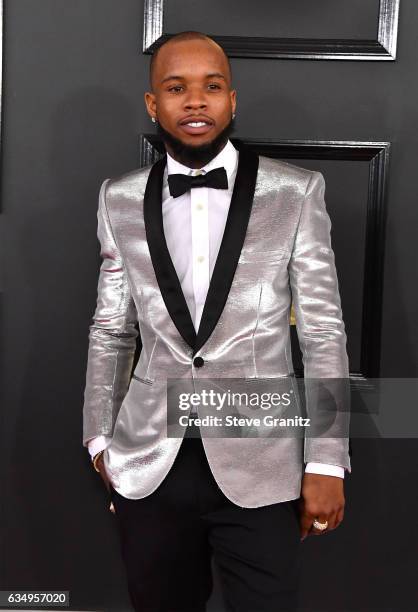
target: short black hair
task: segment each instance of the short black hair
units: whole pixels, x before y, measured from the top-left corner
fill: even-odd
[[[149,80],[152,90],[152,80],[156,59],[158,55],[161,48],[166,44],[172,41],[176,41],[180,42],[184,40],[209,40],[214,42],[221,50],[226,58],[230,76],[232,81],[232,70],[230,60],[227,54],[222,46],[210,36],[204,33],[197,31],[184,31],[173,35],[170,37],[162,41],[154,50],[150,60],[149,69]]]

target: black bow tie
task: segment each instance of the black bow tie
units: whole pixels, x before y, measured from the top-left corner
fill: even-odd
[[[227,174],[224,167],[220,167],[212,170],[205,174],[194,176],[182,174],[172,174],[168,175],[168,180],[170,195],[175,198],[183,194],[194,187],[201,187],[205,186],[217,189],[228,189],[228,183]]]

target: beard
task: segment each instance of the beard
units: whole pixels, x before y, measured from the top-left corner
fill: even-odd
[[[235,130],[234,118],[228,124],[212,141],[199,145],[190,145],[184,143],[167,131],[157,122],[156,126],[158,135],[160,136],[166,146],[169,145],[175,159],[185,166],[196,168],[202,167],[211,161],[223,148],[226,144],[231,134]]]

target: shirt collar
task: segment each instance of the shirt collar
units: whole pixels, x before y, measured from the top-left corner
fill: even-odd
[[[204,166],[200,169],[207,172],[215,168],[222,166],[226,169],[227,176],[229,182],[231,177],[235,170],[237,165],[238,153],[231,141],[228,139],[227,143],[221,151]],[[179,173],[191,175],[195,169],[192,169],[180,163],[176,160],[167,152],[167,166],[166,170],[167,174]]]

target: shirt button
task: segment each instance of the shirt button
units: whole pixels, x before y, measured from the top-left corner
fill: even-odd
[[[204,261],[205,259],[205,257],[201,255],[197,257],[197,261],[200,263]]]
[[[193,363],[195,366],[196,367],[202,367],[204,363],[204,359],[200,356],[198,356],[194,358]]]
[[[198,169],[200,170],[195,170],[194,176],[195,174],[195,176],[200,175],[202,174],[202,170]]]
[[[198,210],[202,210],[203,209],[203,205],[199,203],[196,205],[196,209]]]

